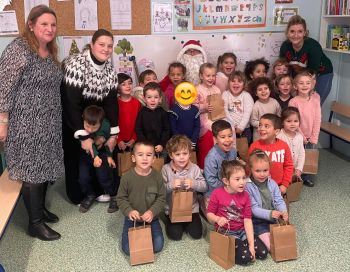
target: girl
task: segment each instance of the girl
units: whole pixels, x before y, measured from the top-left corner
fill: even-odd
[[[275,96],[277,101],[280,105],[282,110],[288,107],[288,105],[289,101],[293,98],[291,94],[293,87],[292,81],[292,77],[287,74],[283,74],[276,77],[275,81],[275,85],[277,89],[277,92]]]
[[[246,189],[249,194],[252,205],[253,223],[254,232],[261,240],[265,245],[269,252],[270,250],[270,238],[269,225],[275,223],[276,219],[281,217],[286,221],[288,221],[288,214],[286,205],[281,195],[281,193],[277,184],[274,180],[270,178],[270,164],[269,159],[266,153],[259,149],[255,149],[250,155],[248,161],[251,175],[249,181],[246,186]]]
[[[320,96],[316,93],[312,93],[313,87],[313,79],[311,74],[306,71],[297,74],[294,80],[294,84],[297,91],[297,96],[292,99],[289,103],[289,107],[290,106],[296,107],[299,111],[302,122],[300,124],[300,131],[303,136],[303,140],[305,149],[315,149],[318,141],[320,131],[321,119],[321,115]],[[313,187],[314,183],[312,180],[310,175],[305,175],[303,178],[305,186]]]
[[[269,63],[263,58],[259,58],[261,59],[258,59],[246,62],[244,72],[248,81],[248,91],[252,96],[255,102],[257,98],[254,95],[254,91],[252,85],[252,81],[255,79],[262,77],[266,77],[269,67]]]
[[[250,120],[250,122],[253,127],[253,142],[259,139],[258,129],[260,117],[269,112],[270,113],[280,116],[281,112],[281,108],[279,104],[275,99],[271,97],[271,90],[273,90],[273,86],[271,82],[268,78],[264,77],[263,78],[259,78],[253,81],[251,86],[254,93],[258,98],[258,99],[254,104]]]
[[[246,79],[243,72],[239,71],[235,71],[229,76],[228,83],[229,90],[225,91],[222,96],[225,104],[224,105],[227,120],[235,130],[237,137],[246,136],[249,142],[251,142],[252,138],[249,121],[251,115],[254,102],[250,94],[244,90],[246,86]]]
[[[174,106],[175,102],[174,92],[176,87],[181,83],[183,82],[185,78],[186,70],[185,66],[179,62],[174,62],[169,65],[168,71],[168,75],[170,80],[170,83],[165,90],[165,96],[169,107],[167,108],[171,108]]]
[[[204,160],[207,154],[214,144],[213,140],[213,136],[211,130],[211,126],[213,122],[209,118],[209,113],[213,111],[213,107],[207,100],[208,96],[216,94],[221,94],[220,89],[214,85],[216,77],[216,69],[214,65],[210,63],[205,63],[200,66],[199,76],[200,75],[201,84],[196,87],[197,91],[197,97],[193,104],[199,108],[200,112],[200,133],[198,142],[197,157],[197,162],[198,166],[202,169],[204,168]]]
[[[268,251],[263,243],[258,237],[254,237],[252,219],[251,202],[249,198],[249,194],[245,191],[246,179],[244,166],[239,162],[234,160],[232,161],[223,161],[221,171],[221,175],[224,186],[214,190],[211,195],[207,211],[207,217],[210,222],[215,224],[215,229],[222,228],[224,233],[227,233],[235,237],[235,263],[243,265],[250,263],[256,258],[261,259],[266,259]]]
[[[280,58],[276,60],[273,65],[273,69],[272,73],[271,80],[275,80],[279,75],[285,75],[289,74],[289,63],[284,58]]]
[[[283,127],[276,137],[286,142],[291,150],[294,167],[296,176],[301,177],[302,172],[305,160],[305,152],[303,144],[303,135],[299,132],[300,118],[300,114],[297,108],[293,107],[288,107],[282,111],[281,118],[282,123]]]
[[[235,54],[230,52],[226,52],[218,57],[217,65],[217,69],[218,71],[216,77],[216,81],[215,85],[220,89],[222,93],[228,89],[228,79],[230,75],[230,74],[234,72],[237,64],[237,58]]]
[[[199,205],[196,192],[200,192],[202,193],[207,191],[207,185],[199,167],[190,161],[190,156],[192,148],[192,143],[185,135],[174,135],[168,142],[166,146],[167,151],[171,159],[171,162],[163,166],[162,173],[165,183],[167,194],[167,202],[165,208],[166,217],[167,219],[165,223],[166,228],[166,232],[169,238],[173,240],[181,240],[182,236],[185,230],[193,239],[200,239],[202,236],[202,225],[199,213]],[[172,200],[172,192],[179,189],[188,190],[193,191],[192,221],[190,222],[171,223],[169,216],[169,207]]]

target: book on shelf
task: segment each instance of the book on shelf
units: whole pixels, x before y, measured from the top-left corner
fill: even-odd
[[[325,15],[350,15],[350,0],[326,0],[325,3]]]
[[[330,24],[328,25],[327,34],[326,48],[331,48],[337,50],[348,50],[349,39],[350,35],[350,26],[348,25],[336,25]]]

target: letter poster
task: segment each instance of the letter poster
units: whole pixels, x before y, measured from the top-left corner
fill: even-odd
[[[205,0],[193,0],[193,6],[192,10],[193,16],[193,29],[196,30],[214,29],[237,28],[249,28],[264,27],[266,24],[266,0],[225,0],[221,1]]]

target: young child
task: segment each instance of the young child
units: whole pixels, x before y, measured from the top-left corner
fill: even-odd
[[[216,230],[220,228],[222,233],[227,233],[235,237],[235,264],[245,265],[257,259],[264,259],[267,257],[268,251],[264,244],[258,237],[254,237],[252,219],[251,202],[248,194],[245,190],[246,180],[244,166],[237,161],[223,161],[221,172],[222,181],[224,186],[214,190],[211,196],[207,211],[207,217],[210,222],[215,223]]]
[[[104,118],[104,110],[100,107],[92,105],[85,108],[83,112],[83,124],[86,135],[84,137],[93,139],[94,143],[92,146],[92,154],[81,149],[79,161],[79,182],[83,193],[86,196],[80,204],[79,211],[84,213],[88,211],[95,200],[96,196],[94,192],[93,183],[94,176],[96,175],[98,181],[105,193],[110,194],[110,200],[108,212],[112,213],[118,210],[116,199],[117,190],[116,185],[113,181],[111,167],[115,168],[116,166],[112,156],[111,150],[104,143],[110,138],[110,125],[107,119]]]
[[[235,71],[229,76],[228,85],[229,89],[223,93],[222,97],[223,97],[226,116],[227,120],[235,130],[236,137],[240,137],[244,136],[248,138],[248,142],[252,142],[252,135],[250,127],[250,118],[252,111],[254,103],[253,99],[249,93],[245,91],[246,83],[246,79],[243,72],[239,71]]]
[[[266,77],[262,77],[254,80],[250,83],[252,83],[251,87],[258,99],[254,104],[250,120],[250,122],[253,128],[253,141],[259,140],[259,135],[258,131],[259,121],[262,116],[267,113],[275,114],[280,116],[281,112],[281,108],[279,104],[275,99],[271,97],[271,93],[273,90],[273,86],[270,80]]]
[[[254,100],[254,102],[257,98],[254,93],[254,86],[252,86],[254,79],[260,78],[262,77],[266,77],[269,69],[269,62],[263,58],[259,58],[251,61],[247,61],[245,67],[244,72],[248,81],[247,91],[251,94]]]
[[[211,131],[211,127],[213,122],[209,119],[209,113],[213,111],[213,107],[207,100],[208,96],[216,94],[221,94],[220,89],[214,85],[216,76],[216,69],[214,65],[210,63],[206,63],[201,65],[199,73],[201,81],[201,84],[196,87],[197,91],[197,97],[193,104],[199,108],[200,112],[200,133],[198,142],[197,155],[197,164],[202,170],[204,166],[204,161],[207,154],[214,144],[213,140],[213,136]]]
[[[311,74],[307,71],[304,71],[298,74],[297,74],[294,80],[294,84],[297,91],[297,96],[292,99],[289,103],[289,106],[292,106],[298,108],[300,115],[300,131],[303,136],[304,145],[305,149],[315,149],[318,142],[319,135],[320,131],[321,119],[321,114],[320,97],[317,92],[313,92],[313,79]],[[312,179],[311,175],[304,175],[303,180],[305,185],[310,187],[314,187],[314,182]]]
[[[153,249],[155,253],[162,250],[164,243],[164,239],[158,216],[164,210],[166,190],[164,186],[164,181],[160,173],[152,169],[152,164],[155,158],[155,152],[153,144],[148,142],[136,142],[132,152],[132,161],[135,162],[135,167],[131,169],[122,176],[117,198],[117,203],[125,217],[122,235],[122,250],[126,255],[130,255],[128,236],[128,232],[129,228],[134,227],[134,221],[136,221],[136,225],[139,226],[145,222],[151,225],[151,229],[153,244]]]
[[[274,81],[278,76],[283,75],[289,75],[289,64],[286,59],[282,58],[278,58],[274,63],[272,69],[273,67],[271,78],[272,81]]]
[[[215,85],[220,89],[222,93],[227,90],[228,90],[228,83],[229,77],[235,70],[237,63],[237,58],[235,54],[230,52],[226,52],[218,57],[217,66],[217,70],[216,81]]]
[[[284,221],[288,221],[288,215],[287,208],[276,182],[270,178],[270,162],[266,153],[262,150],[256,149],[250,154],[249,159],[250,178],[246,185],[246,190],[249,194],[252,207],[254,232],[261,240],[265,245],[269,252],[270,250],[270,224],[274,224],[278,218],[282,217]]]
[[[275,80],[275,84],[277,91],[275,95],[275,97],[278,103],[279,103],[282,110],[288,107],[288,105],[289,101],[293,98],[291,94],[291,93],[293,89],[293,80],[291,76],[287,74],[284,74],[277,76]]]
[[[260,149],[266,152],[270,160],[271,164],[271,177],[278,185],[282,194],[286,193],[287,188],[291,182],[293,173],[293,162],[291,152],[286,142],[276,138],[281,128],[281,121],[280,117],[274,114],[264,114],[260,119],[258,131],[260,136],[259,140],[252,143],[248,151],[248,155],[256,149]]]
[[[165,90],[165,96],[170,109],[171,108],[173,107],[175,103],[175,98],[174,93],[175,89],[179,84],[183,82],[185,78],[186,70],[185,66],[179,62],[174,62],[169,65],[168,70],[168,74],[170,81],[170,83]]]
[[[221,178],[220,173],[221,169],[221,165],[224,160],[237,160],[237,153],[234,147],[235,135],[230,123],[224,120],[218,120],[213,123],[212,128],[212,132],[215,139],[216,143],[213,147],[209,152],[205,159],[204,175],[208,185],[208,189],[204,203],[207,208],[208,201],[211,194],[215,189],[224,185]]]
[[[165,183],[167,194],[167,203],[165,207],[166,221],[165,223],[166,227],[166,232],[169,238],[173,240],[181,240],[184,230],[194,239],[200,239],[202,236],[202,225],[199,213],[199,206],[197,196],[197,192],[206,192],[207,186],[204,178],[199,167],[190,161],[190,156],[192,148],[191,142],[185,135],[176,135],[169,140],[166,147],[171,160],[171,162],[163,166],[162,173]],[[177,190],[179,189],[193,191],[192,222],[171,223],[169,216],[169,207],[172,201],[172,194],[173,190]]]
[[[297,108],[293,107],[288,107],[282,111],[281,118],[283,128],[280,131],[277,136],[277,138],[282,140],[286,142],[291,150],[294,167],[294,173],[297,177],[301,178],[301,174],[304,166],[305,160],[305,151],[303,143],[303,135],[299,132],[300,120],[300,114]]]
[[[162,108],[159,105],[161,98],[161,91],[160,87],[158,83],[151,82],[146,84],[144,88],[144,98],[146,105],[145,107],[142,107],[137,117],[135,129],[137,138],[140,141],[147,141],[152,142],[155,147],[155,151],[160,154],[164,149],[167,142],[170,137],[170,128],[169,124],[168,115],[166,111]]]

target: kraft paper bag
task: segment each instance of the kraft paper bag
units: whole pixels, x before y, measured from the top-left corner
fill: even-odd
[[[170,209],[170,214],[169,216],[172,223],[187,222],[192,222],[192,213],[193,195],[193,191],[188,191],[174,190],[172,193],[172,201]]]
[[[118,153],[117,157],[118,161],[118,175],[121,176],[135,165],[134,164],[132,161],[131,156],[131,152],[121,152],[123,153]]]
[[[242,160],[247,161],[248,157],[248,151],[249,147],[247,137],[239,137],[241,138],[236,138],[236,147],[240,157]]]
[[[212,260],[225,269],[229,269],[233,267],[235,263],[235,237],[223,234],[222,234],[216,231],[211,231],[210,233],[210,237],[209,256]]]
[[[151,231],[151,225],[144,225],[139,227],[135,227],[137,222],[135,220],[134,227],[128,229],[128,235],[130,254],[130,261],[131,265],[136,265],[154,262],[155,258],[154,259],[153,245]]]
[[[279,261],[283,261],[297,259],[296,231],[295,226],[290,224],[270,224],[270,241],[271,255],[274,261],[278,262]]]
[[[209,119],[212,121],[214,121],[225,118],[226,117],[224,109],[224,101],[222,98],[221,94],[212,94],[214,95],[209,95],[207,98],[207,103],[213,106],[213,111],[209,113]]]
[[[192,151],[190,155],[190,160],[193,164],[197,164],[197,160],[196,151]]]
[[[160,172],[161,171],[164,164],[164,158],[161,156],[159,156],[157,155],[152,165],[152,168]]]
[[[318,170],[319,154],[319,150],[315,149],[305,149],[305,161],[303,169],[303,173],[306,174],[317,174]]]
[[[286,195],[287,195],[288,202],[294,202],[298,201],[300,196],[303,185],[303,182],[300,177],[294,176],[293,175],[292,182],[287,189]]]

